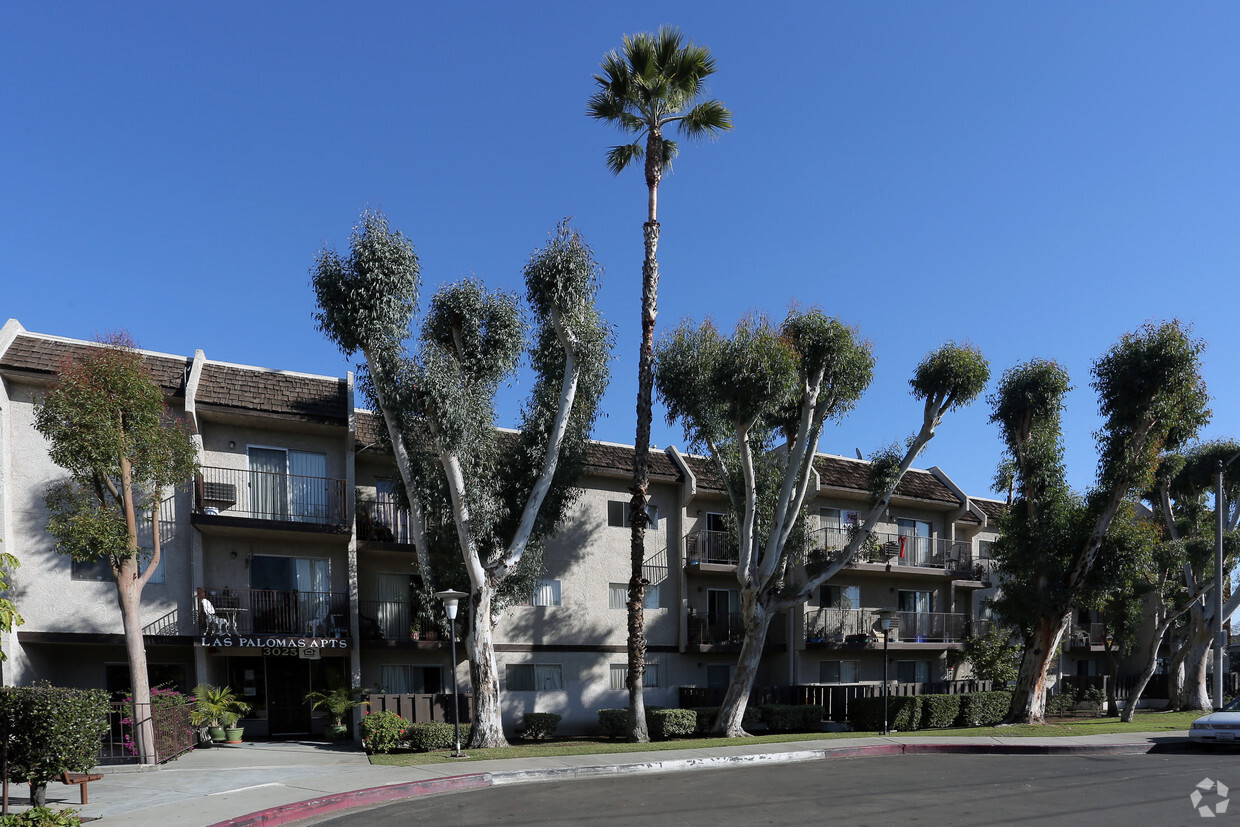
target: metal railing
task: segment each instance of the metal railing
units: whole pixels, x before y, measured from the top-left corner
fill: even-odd
[[[843,684],[835,685],[811,684],[757,687],[751,690],[748,704],[755,707],[763,704],[812,705],[824,707],[823,720],[841,722],[848,720],[848,706],[851,701],[860,698],[882,697],[883,689],[881,682],[861,684]],[[991,681],[943,681],[927,683],[894,683],[890,685],[891,695],[956,694],[993,690]],[[678,691],[680,708],[717,707],[722,703],[726,689],[718,688],[681,686]]]
[[[382,542],[408,544],[412,543],[410,527],[410,512],[393,500],[382,500],[359,496],[356,502],[356,507],[358,518],[358,540],[365,542]]]
[[[225,516],[337,526],[346,526],[348,517],[345,493],[345,480],[220,467],[202,467],[195,483],[194,511],[199,514]]]
[[[685,538],[685,561],[691,565],[700,563],[713,564],[736,565],[739,560],[735,541],[730,532],[722,531],[702,531],[688,533]]]
[[[816,608],[807,610],[805,616],[806,642],[813,644],[839,645],[859,642],[862,635],[868,640],[876,637],[881,643],[881,633],[877,631],[879,616],[877,609]],[[961,643],[969,636],[983,632],[985,621],[975,619],[964,613],[905,612],[897,612],[898,627],[892,632],[891,642],[920,642]]]
[[[1071,627],[1068,637],[1069,646],[1076,648],[1087,648],[1091,646],[1104,646],[1106,642],[1106,629],[1105,624],[1100,623],[1077,624]]]
[[[348,635],[348,594],[340,592],[219,588],[198,588],[198,633],[247,635],[282,634],[344,637]],[[211,602],[215,615],[214,621],[202,608],[203,597]]]
[[[972,573],[975,567],[971,542],[912,536],[896,533],[873,532],[854,559],[855,563],[883,563],[895,565],[937,568],[955,572]],[[837,555],[845,550],[853,536],[852,529],[827,527],[818,530],[815,546],[829,555]]]
[[[716,612],[696,613],[691,610],[688,621],[688,644],[693,646],[739,644],[743,642],[745,633],[743,613],[737,612]],[[783,645],[786,640],[784,615],[777,613],[772,618],[769,625],[765,645]]]
[[[129,701],[112,702],[108,715],[108,724],[100,743],[99,760],[101,764],[135,763],[141,759],[135,738],[135,716],[139,726],[148,717],[152,720],[154,735],[154,750],[156,763],[163,763],[177,757],[194,748],[197,743],[197,730],[191,723],[192,703],[155,702],[150,704],[135,704]]]

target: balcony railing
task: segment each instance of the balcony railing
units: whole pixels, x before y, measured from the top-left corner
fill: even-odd
[[[196,481],[195,492],[195,512],[201,514],[337,526],[347,525],[345,480],[231,468],[203,467]]]
[[[744,637],[744,623],[743,614],[739,612],[710,612],[698,614],[690,612],[688,627],[688,644],[692,646],[742,644]],[[786,642],[784,614],[776,614],[771,618],[765,643],[769,645],[782,645]]]
[[[896,534],[874,532],[855,558],[854,563],[885,563],[895,565],[937,568],[955,572],[972,573],[975,566],[970,542]],[[827,527],[819,530],[816,547],[831,556],[840,554],[847,546],[852,537],[852,529]]]
[[[722,531],[707,531],[703,530],[685,535],[685,560],[690,565],[698,563],[732,565],[736,565],[738,561],[736,543],[730,532]]]
[[[382,542],[408,544],[412,543],[410,528],[410,512],[393,500],[358,497],[357,502],[358,528],[358,540],[365,542]]]
[[[814,644],[841,645],[876,636],[881,642],[881,632],[877,631],[879,618],[878,609],[847,609],[824,608],[807,610],[805,618],[807,642]],[[985,621],[973,619],[962,613],[908,612],[897,612],[898,628],[892,632],[891,642],[916,642],[961,643],[969,636],[982,632]]]
[[[1106,642],[1106,626],[1101,623],[1076,624],[1070,629],[1069,640],[1070,646],[1076,648],[1088,648],[1092,646],[1104,646]]]
[[[343,592],[218,588],[199,588],[198,593],[198,625],[200,634],[268,635],[277,634],[325,637],[347,637],[349,628],[348,617],[348,594]],[[202,598],[209,600],[215,613],[215,620],[203,609]]]

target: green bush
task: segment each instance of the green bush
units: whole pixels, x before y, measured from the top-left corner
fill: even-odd
[[[1005,718],[1011,702],[1012,693],[1008,691],[998,690],[996,691],[967,693],[960,696],[960,707],[956,722],[957,726],[966,727],[987,726],[999,723]]]
[[[0,688],[0,738],[9,740],[8,771],[10,780],[29,782],[40,788],[63,771],[87,772],[96,765],[101,739],[108,728],[109,698],[103,690],[71,689],[42,684],[33,686]]]
[[[409,724],[404,736],[411,748],[417,751],[429,751],[455,748],[454,724],[439,722],[421,722]],[[470,734],[470,725],[461,724],[461,737],[462,743],[467,742]]]
[[[1076,693],[1072,689],[1068,689],[1060,694],[1047,696],[1045,713],[1048,715],[1057,716],[1070,715],[1078,701]]]
[[[56,810],[41,806],[32,808],[20,813],[0,817],[0,827],[77,827],[82,824],[81,818],[76,815],[77,811],[72,809]]]
[[[697,724],[697,713],[691,709],[667,708],[649,708],[647,712],[647,724],[650,737],[654,740],[665,740],[676,737],[681,737],[693,734]]]
[[[920,727],[924,729],[952,727],[959,716],[961,705],[961,694],[930,694],[921,696],[922,700],[921,720]]]
[[[599,709],[598,713],[599,723],[603,735],[613,739],[626,737],[628,730],[628,709]]]
[[[911,731],[919,728],[921,719],[922,696],[891,696],[888,700],[888,721],[890,729],[901,731]],[[881,731],[883,727],[883,697],[875,698],[858,698],[849,702],[848,711],[848,719],[856,731]]]
[[[554,736],[556,730],[561,720],[561,716],[555,713],[543,712],[525,712],[523,718],[523,737],[530,739],[550,738]]]
[[[389,753],[398,747],[404,739],[405,732],[410,722],[390,710],[365,715],[362,720],[361,729],[364,749],[370,753]]]
[[[766,724],[771,732],[798,732],[819,730],[825,712],[822,706],[810,705],[795,705],[767,704],[758,707],[758,712],[762,721]]]
[[[696,732],[700,734],[708,733],[714,726],[720,707],[694,707],[697,717]],[[759,723],[760,718],[758,708],[754,706],[747,706],[742,717],[742,729],[751,730]]]

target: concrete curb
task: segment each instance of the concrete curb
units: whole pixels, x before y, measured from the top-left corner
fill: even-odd
[[[1158,746],[1152,742],[1125,744],[1064,744],[895,743],[728,756],[716,756],[625,764],[550,768],[534,770],[472,774],[369,788],[306,800],[248,814],[214,824],[209,827],[256,827],[260,825],[283,825],[334,811],[378,805],[438,793],[482,788],[498,785],[558,780],[591,779],[611,776],[716,769],[755,764],[775,764],[874,756],[931,754],[1036,755],[1132,755],[1149,753]]]

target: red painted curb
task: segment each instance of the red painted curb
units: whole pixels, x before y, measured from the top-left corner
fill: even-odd
[[[483,773],[457,776],[369,788],[331,795],[288,804],[252,813],[210,825],[210,827],[253,827],[257,825],[281,825],[329,812],[368,806],[435,793],[489,787],[492,783],[490,775]]]

